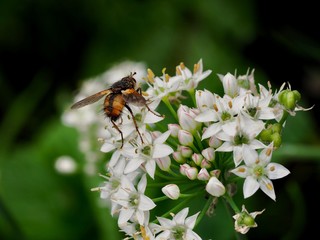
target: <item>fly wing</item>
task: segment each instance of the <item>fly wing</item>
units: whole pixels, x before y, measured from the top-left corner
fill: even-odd
[[[104,90],[97,93],[81,100],[75,103],[71,106],[71,109],[78,109],[90,104],[94,103],[101,99],[102,97],[111,93],[112,91],[109,89],[105,90]]]
[[[146,105],[146,101],[144,97],[135,90],[133,89],[125,89],[127,90],[123,90],[122,93],[124,100],[128,103],[130,103],[137,106],[144,106]]]

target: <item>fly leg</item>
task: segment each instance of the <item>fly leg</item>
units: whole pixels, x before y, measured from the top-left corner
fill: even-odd
[[[136,120],[132,111],[130,107],[126,104],[125,105],[126,109],[127,108],[131,115],[135,126],[136,130],[138,133],[142,143],[144,143],[140,132],[138,128],[138,126]]]
[[[156,113],[150,109],[147,103],[147,101],[145,101],[145,106],[148,110],[149,111],[152,113],[156,116],[161,117],[165,117],[163,115]],[[142,92],[141,88],[139,88],[136,90],[142,97]]]
[[[123,137],[123,133],[122,132],[113,120],[111,120],[112,123],[115,129],[120,133],[122,142],[120,149],[122,149],[124,141]]]

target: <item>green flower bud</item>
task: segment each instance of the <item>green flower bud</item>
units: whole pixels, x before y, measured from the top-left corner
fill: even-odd
[[[272,130],[270,129],[265,129],[261,131],[259,135],[259,139],[260,139],[264,142],[269,142],[271,138],[272,132]]]
[[[271,141],[273,141],[274,145],[274,147],[280,147],[281,143],[282,143],[282,139],[280,133],[276,132],[272,134],[271,137]]]
[[[280,133],[282,129],[282,127],[280,123],[274,123],[276,124],[272,124],[271,129],[273,133]]]
[[[296,108],[296,104],[301,98],[301,97],[300,93],[296,90],[292,91],[288,89],[286,90],[285,90],[280,93],[279,94],[278,98],[280,103],[286,107],[287,109],[294,110],[295,106]]]

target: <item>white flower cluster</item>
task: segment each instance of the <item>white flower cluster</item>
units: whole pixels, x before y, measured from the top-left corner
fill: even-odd
[[[106,182],[100,188],[101,197],[110,203],[112,215],[117,216],[119,228],[129,237],[136,239],[202,239],[192,230],[219,196],[228,202],[235,212],[235,230],[245,234],[250,227],[255,227],[254,217],[263,212],[256,212],[250,215],[244,207],[240,212],[232,198],[234,194],[228,191],[228,184],[232,184],[232,173],[245,179],[243,186],[244,198],[252,196],[259,188],[275,201],[275,191],[271,180],[281,178],[289,174],[289,170],[277,163],[271,162],[272,152],[281,145],[281,133],[288,115],[293,115],[296,110],[306,110],[296,105],[301,95],[296,91],[291,91],[291,87],[283,91],[284,84],[278,92],[273,93],[270,85],[266,88],[260,84],[256,87],[253,70],[242,76],[236,76],[229,73],[225,75],[218,75],[223,85],[224,93],[219,95],[208,90],[197,90],[198,84],[211,74],[211,70],[203,71],[202,59],[190,71],[183,63],[176,67],[176,76],[169,76],[163,69],[162,76],[158,77],[149,68],[145,78],[147,85],[146,89],[142,94],[147,100],[148,107],[130,105],[136,122],[125,109],[116,124],[123,134],[123,142],[118,130],[106,118],[90,116],[93,113],[83,111],[83,118],[88,120],[80,121],[81,129],[89,124],[91,117],[94,121],[107,121],[107,126],[103,128],[102,152],[112,154],[107,166]],[[205,196],[206,205],[194,215],[187,217],[190,206],[181,204],[165,213],[155,221],[150,222],[150,211],[156,208],[157,201],[191,200],[196,196]],[[155,111],[161,101],[166,105],[174,122],[164,122],[165,117]],[[146,188],[152,190],[152,181],[157,183],[154,188],[161,186],[164,196],[156,198],[146,194]],[[184,93],[188,93],[194,102],[192,107],[182,104]],[[244,213],[253,221],[248,224],[242,222]],[[171,214],[172,220],[164,218]]]

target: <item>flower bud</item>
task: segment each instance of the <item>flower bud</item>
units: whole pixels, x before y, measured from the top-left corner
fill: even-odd
[[[185,176],[186,176],[186,172],[188,168],[189,170],[190,166],[191,165],[189,165],[185,163],[186,164],[180,165],[180,173]]]
[[[220,174],[221,174],[221,170],[220,169],[216,169],[211,171],[210,170],[210,175],[215,177],[219,178]]]
[[[203,159],[201,162],[200,167],[203,168],[210,169],[208,168],[212,167],[212,164],[206,159]]]
[[[198,171],[197,168],[193,167],[189,167],[191,168],[187,168],[185,172],[187,177],[191,180],[193,180],[197,178]]]
[[[171,132],[171,136],[173,137],[177,137],[178,136],[178,132],[181,128],[180,125],[176,124],[168,124],[168,128]]]
[[[211,161],[211,162],[215,160],[215,153],[214,149],[209,147],[210,148],[207,148],[203,150],[202,150],[201,154],[202,152],[203,157],[209,161]]]
[[[168,171],[170,168],[171,164],[171,160],[169,156],[165,156],[167,157],[157,158],[156,157],[156,162],[160,169],[164,171]]]
[[[221,146],[222,145],[222,141],[216,137],[215,136],[211,136],[213,137],[210,137],[209,142],[209,146],[216,149],[217,148]]]
[[[197,176],[197,179],[200,180],[205,181],[209,180],[210,176],[207,170],[208,169],[202,168],[199,172]]]
[[[178,113],[178,115],[179,123],[182,129],[190,132],[194,132],[201,124],[201,123],[195,121],[194,119],[197,115],[196,110],[193,110],[184,105],[180,105],[180,106],[177,113]]]
[[[222,82],[225,94],[226,94],[233,98],[234,97],[238,95],[239,89],[238,83],[236,78],[232,74],[228,73],[224,76],[222,75],[218,75],[220,79]]]
[[[184,159],[180,151],[175,151],[177,152],[173,152],[172,155],[175,161],[179,163],[185,163],[186,159],[185,161],[185,157]]]
[[[203,161],[203,156],[201,154],[193,153],[191,158],[196,165],[199,166],[200,166],[202,159]]]
[[[168,197],[173,200],[174,200],[178,199],[180,195],[180,191],[179,187],[175,184],[169,184],[167,185],[162,188],[162,192]]]
[[[282,143],[282,139],[280,133],[276,132],[272,134],[271,137],[271,141],[273,141],[273,146],[276,147],[280,147],[281,143]]]
[[[287,89],[279,93],[278,98],[279,102],[283,105],[288,109],[293,110],[295,109],[296,105],[297,102],[300,101],[301,97],[300,93],[296,90],[293,90]]]
[[[206,186],[206,191],[213,196],[218,197],[219,197],[225,194],[225,188],[223,184],[215,177],[214,176],[210,178],[209,181]]]
[[[195,95],[196,97],[197,108],[202,112],[203,112],[208,109],[209,109],[209,107],[213,105],[214,101],[214,94],[207,90],[201,91],[203,90],[197,90]]]
[[[190,148],[186,146],[180,146],[180,150],[182,157],[187,158],[191,157],[193,153],[193,150]]]
[[[193,139],[194,139],[192,134],[189,132],[185,130],[179,130],[178,133],[178,139],[181,145],[188,146],[192,146],[193,144]]]

